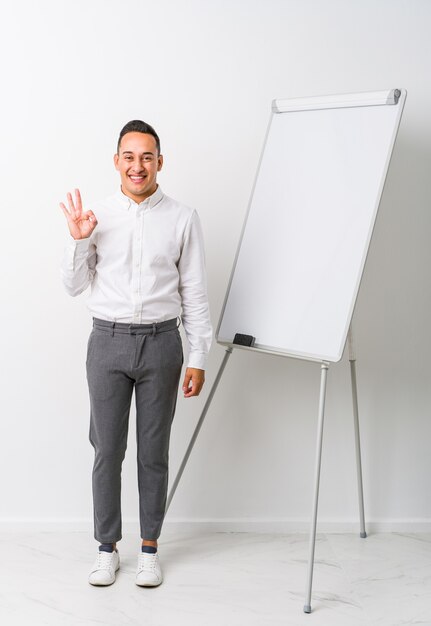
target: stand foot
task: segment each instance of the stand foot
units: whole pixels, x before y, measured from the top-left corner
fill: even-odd
[[[365,532],[361,532],[360,535],[361,538],[367,538],[367,533]]]
[[[311,613],[311,605],[304,605],[304,613],[308,613],[307,614]]]

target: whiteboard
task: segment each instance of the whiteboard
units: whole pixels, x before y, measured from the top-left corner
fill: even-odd
[[[394,143],[406,96],[406,90],[388,91],[275,101],[257,174],[216,333],[217,343],[233,346],[234,333],[251,334],[255,339],[254,349],[304,359],[336,362],[342,356]]]

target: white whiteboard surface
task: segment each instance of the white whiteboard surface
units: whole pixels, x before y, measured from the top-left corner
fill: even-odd
[[[406,96],[406,90],[397,91],[396,104],[384,104],[395,91],[334,96],[308,99],[275,101],[270,123],[249,207],[216,334],[217,342],[231,346],[236,332],[256,337],[254,349],[313,360],[338,361],[342,356],[388,167]]]

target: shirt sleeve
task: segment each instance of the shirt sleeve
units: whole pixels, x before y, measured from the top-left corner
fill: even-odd
[[[199,217],[196,211],[194,210],[188,224],[178,267],[179,273],[179,291],[182,302],[182,313],[181,317],[189,346],[188,367],[205,369],[208,355],[212,340],[212,327],[210,318],[207,291],[204,244],[203,235]]]
[[[71,235],[65,248],[61,266],[61,275],[64,287],[69,295],[76,296],[83,292],[92,281],[95,273],[96,261],[96,246],[91,237],[79,240],[75,240]]]

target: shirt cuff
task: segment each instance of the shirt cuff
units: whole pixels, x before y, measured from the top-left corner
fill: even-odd
[[[188,359],[187,367],[200,369],[205,370],[207,362],[207,355],[200,352],[190,352]]]
[[[69,240],[71,244],[74,243],[76,247],[77,248],[81,251],[87,251],[89,247],[90,241],[90,237],[89,237],[82,239],[74,239],[70,234]]]

